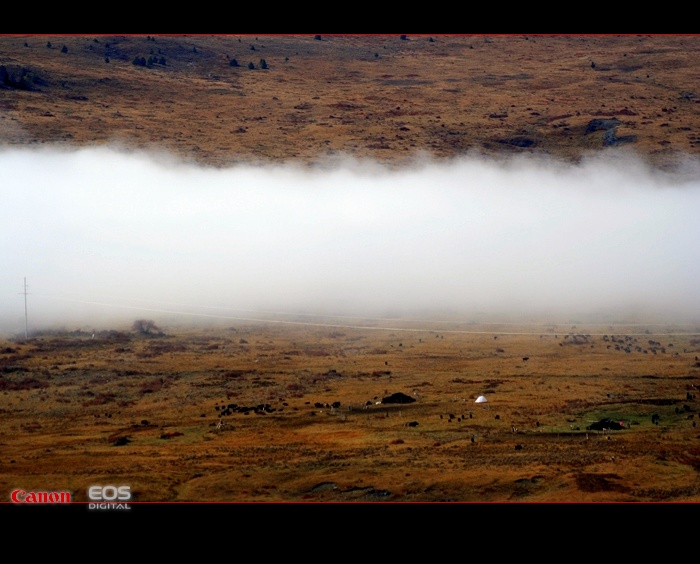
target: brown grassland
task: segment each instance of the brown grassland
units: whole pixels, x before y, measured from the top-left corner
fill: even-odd
[[[95,332],[46,330],[0,340],[0,488],[7,501],[10,491],[71,491],[75,501],[87,501],[87,489],[94,484],[130,484],[135,501],[321,502],[700,502],[700,398],[700,326],[532,323],[488,325],[445,317],[443,321],[292,318],[188,325],[155,318],[156,329],[141,331],[129,326]],[[293,162],[320,166],[341,158],[372,159],[400,167],[420,155],[445,160],[476,151],[495,158],[529,154],[574,161],[600,151],[634,151],[654,166],[669,169],[700,152],[700,38],[692,36],[0,36],[0,145],[5,149],[115,145],[129,150],[166,151],[205,166]],[[593,423],[605,419],[624,422],[622,429],[587,429]],[[385,400],[398,392],[413,400],[409,403],[390,403]],[[133,63],[138,57],[153,58],[143,66]]]

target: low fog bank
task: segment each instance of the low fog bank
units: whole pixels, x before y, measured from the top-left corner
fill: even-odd
[[[693,160],[674,173],[653,172],[628,154],[591,158],[576,166],[530,158],[496,161],[473,156],[441,164],[425,161],[397,172],[369,162],[347,162],[312,170],[289,166],[239,166],[229,169],[203,169],[159,156],[100,148],[73,152],[13,150],[0,151],[0,169],[5,177],[0,223],[3,244],[0,277],[0,332],[17,334],[25,331],[25,276],[28,330],[52,327],[110,327],[137,319],[225,320],[230,318],[301,319],[312,315],[386,317],[446,315],[487,322],[537,317],[555,323],[576,321],[689,323],[700,320],[700,220],[700,166]]]

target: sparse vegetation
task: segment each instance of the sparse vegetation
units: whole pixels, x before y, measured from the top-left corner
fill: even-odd
[[[132,326],[132,330],[142,335],[163,335],[162,331],[158,328],[154,321],[150,320],[142,319],[138,319],[133,322]]]
[[[675,102],[666,101],[669,92],[688,93],[684,77],[695,68],[700,43],[693,38],[672,36],[551,36],[525,42],[520,36],[493,36],[478,42],[474,36],[451,36],[448,43],[430,35],[413,42],[404,34],[412,49],[397,49],[398,35],[346,38],[341,41],[324,41],[323,49],[309,49],[309,40],[319,43],[313,36],[225,37],[196,37],[196,47],[179,37],[127,36],[101,37],[95,50],[81,48],[85,39],[61,36],[38,39],[50,48],[65,45],[70,56],[56,57],[48,67],[44,51],[22,47],[34,41],[0,36],[3,65],[27,69],[32,77],[40,72],[43,83],[18,80],[0,87],[43,91],[50,124],[36,112],[36,101],[20,95],[8,101],[16,127],[4,129],[0,140],[7,144],[54,143],[73,147],[116,138],[129,138],[138,146],[152,145],[155,140],[164,149],[206,165],[220,166],[261,156],[278,163],[292,159],[310,165],[332,147],[342,147],[347,156],[400,164],[420,153],[439,159],[452,158],[474,151],[498,157],[527,154],[544,155],[575,161],[581,153],[612,146],[605,133],[585,134],[587,123],[593,119],[616,118],[622,122],[613,143],[624,142],[655,166],[672,167],[685,154],[697,154],[700,148],[695,98],[685,93]],[[308,127],[291,127],[280,137],[275,116],[260,117],[260,97],[252,94],[259,87],[275,99],[280,112],[299,103],[280,73],[260,72],[253,87],[235,72],[220,76],[222,61],[234,68],[261,69],[260,57],[241,62],[242,49],[262,51],[269,70],[275,61],[285,62],[284,71],[293,70],[294,84],[343,109],[323,118],[319,106],[306,117]],[[600,84],[614,68],[605,69],[596,59],[594,72],[588,72],[595,53],[604,52],[609,60],[637,61],[645,70],[658,52],[679,53],[674,65],[654,67],[654,81],[630,67],[618,88],[601,90]],[[150,108],[168,99],[177,99],[177,104],[166,103],[168,119],[129,104],[122,94],[137,88]],[[352,77],[342,95],[328,61],[343,61],[343,72]],[[209,111],[221,103],[221,93],[236,97],[236,114]],[[133,73],[106,76],[105,65],[133,63]],[[98,131],[75,132],[77,110],[89,123],[103,125]],[[383,116],[378,99],[395,100],[402,109]],[[560,95],[541,100],[532,84],[546,84]],[[171,73],[153,72],[144,82],[142,68],[163,69],[178,73],[174,84]],[[208,135],[194,135],[189,128],[194,115]],[[482,71],[500,65],[505,81]],[[533,67],[531,57],[555,53],[557,57],[547,57]],[[575,76],[565,77],[560,68],[570,68]],[[581,66],[581,52],[592,54]],[[384,65],[390,54],[392,70]],[[109,104],[95,103],[113,97]],[[346,127],[332,127],[340,120]],[[438,57],[434,45],[442,45]],[[231,135],[246,130],[248,135]]]
[[[4,87],[7,88],[21,90],[32,90],[35,84],[41,84],[42,82],[38,77],[25,68],[9,67],[4,65],[0,65],[0,88]]]

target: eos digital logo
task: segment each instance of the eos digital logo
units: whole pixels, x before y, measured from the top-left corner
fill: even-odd
[[[127,503],[132,497],[130,486],[117,486],[110,485],[102,486],[96,485],[90,487],[88,491],[88,496],[91,501],[89,504],[89,509],[106,510],[110,509],[121,510],[127,510],[132,508]]]

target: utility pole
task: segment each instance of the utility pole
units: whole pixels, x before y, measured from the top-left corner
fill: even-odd
[[[24,279],[24,298],[25,320],[25,340],[28,339],[28,330],[27,309],[27,291],[26,276]]]

